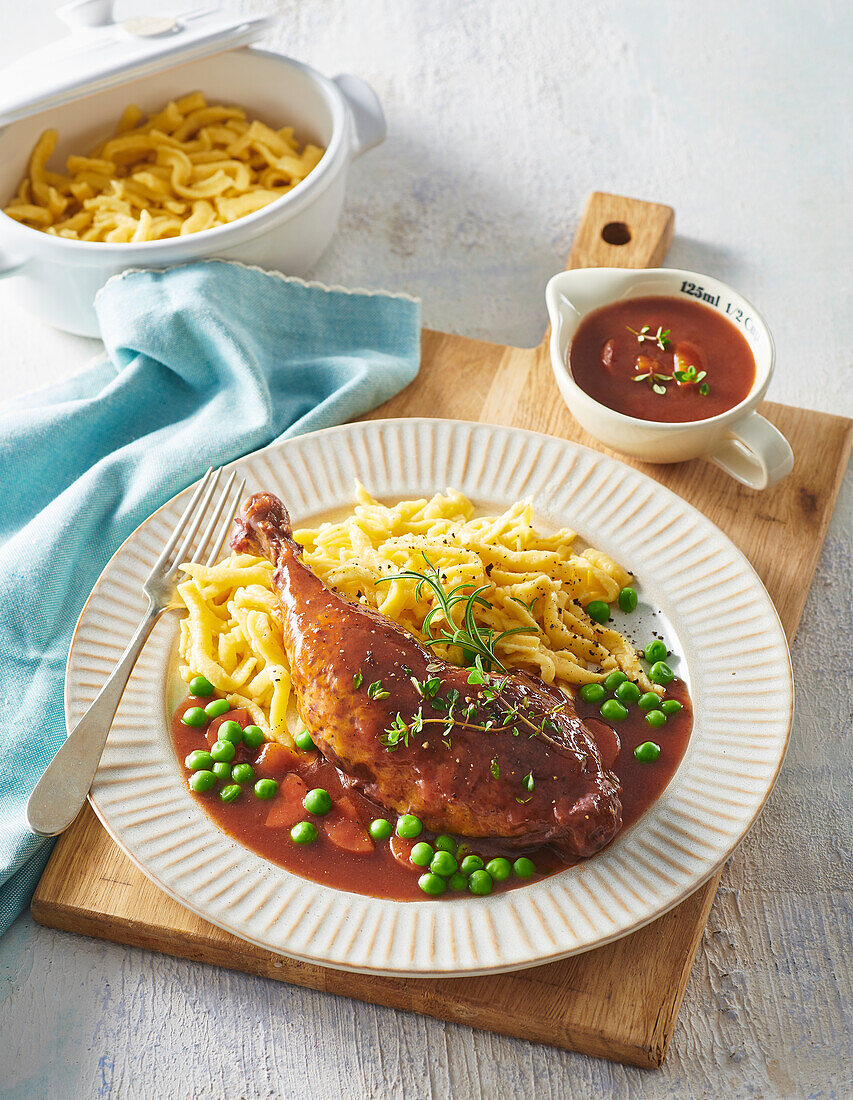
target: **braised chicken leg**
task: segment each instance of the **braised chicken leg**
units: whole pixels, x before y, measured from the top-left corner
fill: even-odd
[[[384,616],[332,592],[304,563],[284,505],[272,494],[258,493],[247,501],[231,546],[236,550],[266,557],[274,564],[273,583],[283,612],[284,640],[300,716],[320,751],[367,797],[387,810],[417,815],[429,830],[466,837],[499,837],[515,848],[550,844],[565,857],[587,857],[604,847],[621,827],[620,785],[616,776],[604,768],[595,741],[563,693],[526,674],[482,675],[482,683],[469,683],[469,671],[440,660],[409,633]]]

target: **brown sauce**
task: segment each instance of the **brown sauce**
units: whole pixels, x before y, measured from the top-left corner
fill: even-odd
[[[595,310],[583,318],[574,337],[569,354],[569,368],[576,384],[597,402],[633,418],[659,422],[689,422],[710,419],[736,406],[748,396],[755,381],[755,361],[748,342],[732,321],[713,309],[689,298],[652,296],[621,300]],[[700,380],[679,382],[673,372],[687,373],[692,365],[697,376],[705,372]],[[647,339],[637,340],[647,326]],[[665,391],[655,393],[654,384]],[[642,374],[650,377],[635,381]],[[660,330],[660,342],[654,338]]]
[[[414,866],[407,858],[415,841],[397,838],[373,843],[365,828],[376,816],[397,819],[351,789],[346,790],[336,769],[315,752],[293,754],[279,745],[266,745],[256,752],[240,745],[233,762],[252,762],[257,778],[270,777],[279,781],[279,793],[271,800],[260,800],[247,783],[238,801],[224,804],[218,797],[218,787],[203,794],[191,793],[223,832],[266,859],[304,877],[329,886],[371,896],[403,900],[426,900],[417,880],[423,869]],[[622,783],[623,828],[633,824],[658,798],[672,778],[684,754],[692,728],[692,707],[684,684],[677,679],[668,686],[667,696],[681,701],[684,709],[659,729],[651,729],[639,707],[630,706],[628,718],[613,726],[601,720],[597,706],[576,700],[578,714],[589,721],[590,731],[598,742],[603,761],[615,771]],[[513,876],[494,885],[495,892],[521,886],[571,866],[547,847],[531,850],[513,849],[500,840],[467,840],[468,847],[486,860],[501,854],[512,860],[525,853],[535,862],[537,874],[526,881]],[[172,743],[181,764],[192,750],[208,748],[216,738],[215,731],[225,721],[234,720],[244,727],[251,721],[246,711],[231,711],[202,729],[187,727],[179,719],[190,706],[202,706],[210,700],[190,697],[179,705],[172,720]],[[326,788],[333,800],[333,810],[324,817],[312,817],[300,805],[305,791],[317,787]],[[314,843],[299,846],[290,839],[290,829],[297,821],[312,819],[320,834]],[[635,747],[649,739],[662,747],[658,760],[641,764],[632,754]],[[417,840],[432,841],[434,835],[424,832]],[[457,896],[450,889],[438,901]],[[184,767],[185,784],[191,773]]]

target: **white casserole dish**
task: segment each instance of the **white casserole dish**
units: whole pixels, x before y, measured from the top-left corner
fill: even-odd
[[[329,79],[303,63],[253,46],[214,55],[123,84],[11,123],[0,132],[0,207],[11,198],[26,170],[32,147],[43,130],[55,127],[60,135],[52,163],[63,163],[69,152],[83,153],[114,129],[123,108],[131,102],[147,112],[178,96],[200,89],[211,102],[233,103],[274,126],[292,125],[300,141],[311,141],[327,149],[317,167],[291,191],[268,206],[226,225],[178,238],[129,244],[74,241],[33,230],[0,212],[0,277],[13,276],[11,286],[22,307],[59,329],[86,336],[98,336],[94,296],[110,277],[130,267],[166,267],[202,258],[229,258],[299,276],[313,265],[332,239],[341,212],[349,162],[384,139],[387,125],[375,92],[360,78],[348,74]]]

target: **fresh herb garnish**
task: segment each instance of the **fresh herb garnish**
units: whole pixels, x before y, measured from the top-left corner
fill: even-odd
[[[701,382],[705,378],[706,374],[705,370],[697,372],[695,366],[691,364],[684,370],[674,370],[673,375],[677,382],[684,384]]]
[[[482,658],[477,654],[474,664],[474,667],[469,670],[468,683],[472,685],[482,685],[486,684],[486,675],[482,663]]]
[[[534,789],[534,779],[531,771],[523,778],[522,783],[524,787],[528,792],[532,792]]]
[[[490,770],[493,777],[498,778],[500,777],[500,769],[497,757],[492,757],[490,764]]]
[[[691,364],[684,370],[676,369],[669,375],[650,371],[638,374],[632,377],[634,382],[640,382],[648,380],[653,392],[662,395],[667,393],[666,384],[673,381],[677,386],[699,384],[699,392],[701,396],[707,396],[710,391],[708,383],[704,381],[707,371],[697,371],[695,366]]]
[[[354,689],[358,689],[363,682],[363,675],[360,670],[353,676],[353,685]]]
[[[390,697],[390,692],[383,689],[381,680],[377,680],[369,685],[367,691],[368,697],[372,700],[381,700]]]
[[[642,344],[647,340],[654,341],[661,350],[667,350],[671,342],[669,338],[671,334],[671,330],[663,330],[660,325],[656,333],[650,334],[650,325],[645,325],[639,331],[635,330],[630,326],[626,326],[637,338],[638,342]]]
[[[386,749],[386,751],[393,751],[398,748],[401,742],[408,748],[411,730],[407,723],[403,720],[399,711],[389,727],[388,727],[380,738],[380,741]]]
[[[532,796],[525,799],[519,798],[521,797],[516,797],[515,801],[518,803],[523,805],[529,803]]]
[[[488,671],[494,666],[505,672],[506,668],[495,653],[496,647],[506,637],[521,633],[539,632],[536,627],[519,627],[496,633],[492,628],[482,629],[475,620],[475,608],[480,607],[491,610],[492,604],[481,594],[491,588],[490,584],[478,586],[472,583],[460,583],[445,591],[441,581],[441,573],[423,553],[427,569],[424,573],[413,570],[407,570],[377,580],[376,585],[400,579],[409,579],[417,582],[415,593],[419,600],[426,585],[431,589],[436,602],[425,617],[422,627],[426,645],[431,647],[439,644],[461,647],[470,664],[479,656]],[[463,604],[462,625],[457,626],[452,616],[452,609],[458,604]],[[447,626],[436,631],[433,624],[439,614],[443,616]]]

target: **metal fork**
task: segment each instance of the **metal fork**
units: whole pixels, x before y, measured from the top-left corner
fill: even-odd
[[[106,743],[107,737],[132,670],[155,624],[171,604],[178,567],[189,555],[218,487],[222,469],[209,469],[198,485],[176,529],[167,542],[143,586],[150,606],[113,671],[92,703],[59,750],[36,785],[27,803],[26,818],[31,831],[42,836],[56,836],[70,826],[85,802]],[[236,474],[234,470],[219,494],[216,505],[193,553],[197,561],[209,550],[205,565],[215,565],[227,536],[245,487],[245,479],[234,489]]]

